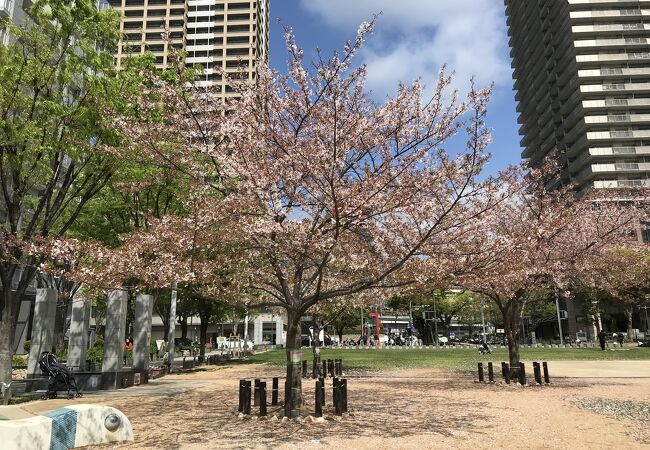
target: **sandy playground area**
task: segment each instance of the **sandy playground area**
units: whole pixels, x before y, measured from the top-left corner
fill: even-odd
[[[349,406],[350,414],[336,419],[331,408],[331,385],[328,381],[326,419],[320,422],[308,417],[299,421],[285,422],[272,418],[279,408],[269,406],[269,419],[238,418],[238,379],[243,377],[268,379],[282,375],[282,369],[260,365],[212,366],[198,372],[168,376],[149,384],[100,396],[88,395],[83,402],[104,403],[122,410],[132,421],[136,441],[128,444],[104,446],[104,448],[162,449],[264,448],[309,449],[327,448],[348,449],[448,448],[589,448],[650,448],[650,362],[550,362],[552,384],[547,386],[488,385],[476,383],[471,376],[432,369],[348,374]],[[66,399],[24,404],[23,409],[33,413],[66,405]],[[314,381],[307,380],[303,383],[306,403],[302,414],[313,413]],[[599,378],[583,378],[596,368],[604,372]],[[631,372],[639,377],[628,377]]]

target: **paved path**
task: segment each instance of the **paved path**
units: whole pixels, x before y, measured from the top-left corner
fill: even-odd
[[[563,361],[548,361],[549,371],[551,378],[557,377],[576,378],[650,378],[650,361]]]
[[[97,391],[84,393],[83,398],[71,400],[64,398],[34,401],[23,404],[4,407],[0,406],[0,419],[20,419],[42,414],[68,405],[72,403],[96,403],[108,401],[118,398],[146,397],[150,398],[166,396],[170,397],[189,392],[207,385],[210,381],[204,380],[194,380],[170,376],[159,379],[153,380],[149,384],[111,391]]]

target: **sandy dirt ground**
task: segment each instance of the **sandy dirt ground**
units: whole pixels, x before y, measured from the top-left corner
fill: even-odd
[[[103,397],[89,396],[83,401],[108,404],[123,411],[132,421],[136,442],[106,446],[102,448],[172,449],[253,448],[309,449],[325,448],[348,449],[447,448],[512,448],[554,449],[575,447],[592,449],[609,448],[650,448],[650,421],[644,411],[650,411],[650,378],[557,378],[548,386],[487,385],[475,382],[471,377],[431,369],[385,372],[369,374],[348,374],[349,415],[335,419],[331,405],[331,385],[328,380],[326,420],[318,422],[309,417],[300,421],[286,422],[274,419],[238,418],[238,378],[267,378],[282,375],[280,369],[258,366],[211,367],[198,373],[167,376],[158,389],[153,382],[146,388],[132,388]],[[612,399],[623,405],[635,405],[641,416],[632,413],[622,417],[607,406],[598,411],[579,406],[595,401],[606,404]],[[309,380],[304,383],[305,415],[313,412],[314,382]],[[22,407],[32,412],[65,405],[65,400],[29,403]],[[585,369],[572,369],[569,363],[561,369],[566,375]],[[269,406],[269,418],[281,410]]]

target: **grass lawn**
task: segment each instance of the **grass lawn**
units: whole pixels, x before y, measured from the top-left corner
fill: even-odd
[[[381,349],[358,350],[348,349],[321,349],[321,359],[343,358],[344,369],[368,370],[372,371],[398,369],[417,368],[441,368],[465,371],[474,371],[478,361],[490,361],[499,362],[508,360],[507,349],[494,349],[491,355],[480,355],[476,349],[402,349]],[[524,362],[535,361],[580,360],[650,360],[650,348],[634,348],[602,351],[598,348],[576,349],[558,349],[530,348],[521,349],[521,357]],[[248,357],[245,362],[285,366],[286,362],[286,355],[284,350],[275,350]],[[312,360],[312,349],[303,349],[303,359]]]

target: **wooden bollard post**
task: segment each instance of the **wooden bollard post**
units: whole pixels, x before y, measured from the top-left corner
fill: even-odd
[[[533,362],[534,375],[535,381],[536,383],[541,385],[542,384],[542,380],[540,364],[537,362]]]
[[[342,359],[339,359],[339,375],[342,375],[343,369],[342,363]]]
[[[277,377],[274,377],[272,381],[272,403],[271,401],[272,406],[276,406],[278,404],[278,400],[279,380]]]
[[[307,360],[303,360],[302,363],[302,376],[303,378],[307,378]]]
[[[504,362],[502,362],[502,367],[503,377],[506,384],[509,384],[510,382],[510,373],[509,364]]]
[[[250,415],[251,411],[251,381],[245,381],[246,385],[244,391],[244,403],[243,414],[248,415]]]
[[[286,405],[290,403],[291,395],[291,388],[288,382],[289,381],[285,381],[285,386],[284,401],[284,405]]]
[[[322,386],[321,381],[316,381],[315,386],[315,417],[322,417],[322,409],[324,401],[323,396],[324,391]]]
[[[330,359],[327,360],[328,366],[328,370],[331,378],[337,377],[334,371],[334,361]]]
[[[260,382],[259,389],[259,403],[260,409],[259,413],[260,417],[268,416],[267,415],[267,383],[265,382]]]
[[[489,383],[494,383],[494,375],[493,364],[492,362],[488,362],[488,375]]]
[[[347,379],[341,379],[341,385],[342,407],[342,412],[347,414],[348,408],[347,385]]]
[[[340,381],[338,378],[334,378],[333,383],[333,401],[335,409],[335,413],[338,417],[342,415],[342,400],[340,388]]]
[[[322,376],[323,378],[327,378],[327,362],[328,361],[324,360],[322,362]]]
[[[324,406],[326,405],[325,379],[324,377],[320,377],[319,380],[321,388],[322,393],[321,394],[321,405]]]
[[[254,389],[253,406],[259,406],[259,392],[261,380],[259,379],[255,379],[254,384]]]
[[[525,364],[522,362],[520,362],[519,367],[520,365],[519,372],[519,382],[522,386],[525,385],[526,385],[527,380],[526,382]]]
[[[544,383],[549,384],[550,382],[549,373],[548,369],[548,365],[547,362],[543,362]]]
[[[484,382],[484,373],[483,364],[484,363],[480,362],[478,364],[478,378],[480,383]]]
[[[246,380],[240,380],[239,383],[239,401],[238,412],[243,412],[244,408],[245,399],[245,395],[244,393],[246,386]]]

